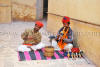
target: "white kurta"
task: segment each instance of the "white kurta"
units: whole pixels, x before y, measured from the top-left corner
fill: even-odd
[[[52,40],[52,45],[55,49],[56,50],[61,50],[58,45],[57,42],[58,41]],[[63,48],[66,50],[71,51],[72,47],[73,49],[73,44],[69,43]]]

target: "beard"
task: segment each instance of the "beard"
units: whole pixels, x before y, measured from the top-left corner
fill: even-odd
[[[34,27],[34,32],[38,32],[39,30],[35,28]]]

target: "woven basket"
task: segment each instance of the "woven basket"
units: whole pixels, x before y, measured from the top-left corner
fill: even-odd
[[[48,57],[52,57],[54,54],[54,47],[50,46],[46,46],[48,47],[45,47],[44,52],[44,56]]]

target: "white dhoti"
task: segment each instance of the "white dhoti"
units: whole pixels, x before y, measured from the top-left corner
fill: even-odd
[[[52,45],[55,49],[56,50],[61,50],[58,45],[56,40],[52,40]],[[73,49],[73,44],[69,43],[63,48],[66,50],[71,51],[72,47]]]
[[[27,47],[29,46],[26,45],[21,45],[18,47],[18,51],[24,52],[25,51],[31,51],[31,49]],[[39,44],[31,46],[30,46],[33,50],[41,49],[45,47],[45,44],[41,43],[39,43]]]
[[[36,45],[30,46],[33,50],[41,49],[45,47],[46,45],[41,42],[42,43],[40,43]],[[31,51],[30,47],[29,49],[27,45],[20,45],[17,50],[22,52],[27,51]],[[52,40],[52,46],[53,46],[55,50],[61,50],[58,45],[57,42],[58,41]],[[72,47],[73,49],[73,44],[69,43],[63,48],[66,50],[71,51]]]

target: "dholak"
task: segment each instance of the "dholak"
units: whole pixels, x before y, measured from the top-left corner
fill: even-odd
[[[50,46],[46,46],[48,47],[45,47],[44,52],[44,56],[48,57],[52,57],[54,54],[54,47]]]

